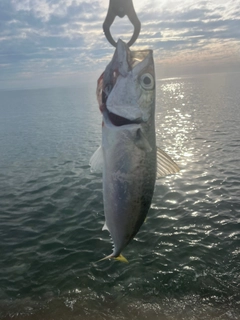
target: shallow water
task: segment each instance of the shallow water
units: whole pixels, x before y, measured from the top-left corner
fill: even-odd
[[[157,82],[156,132],[158,144],[174,158],[181,168],[181,173],[157,181],[154,196],[147,220],[136,237],[123,252],[129,261],[128,265],[113,261],[95,262],[112,251],[108,231],[101,231],[104,220],[101,179],[101,174],[91,174],[87,163],[101,141],[101,119],[95,96],[95,87],[12,91],[0,91],[0,319],[202,319],[240,319],[240,313],[240,101],[240,75],[236,73],[161,80]]]

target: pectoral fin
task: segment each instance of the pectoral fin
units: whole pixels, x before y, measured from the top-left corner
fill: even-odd
[[[99,147],[94,153],[90,159],[89,164],[91,168],[91,172],[102,172],[103,166],[103,157],[102,148],[100,145]]]
[[[145,151],[146,152],[151,152],[152,150],[152,149],[148,141],[145,137],[142,131],[140,130],[142,129],[138,129],[137,132],[135,143],[137,147]]]
[[[163,177],[167,175],[176,173],[180,171],[180,169],[178,166],[171,158],[168,154],[159,148],[157,146],[157,179]]]

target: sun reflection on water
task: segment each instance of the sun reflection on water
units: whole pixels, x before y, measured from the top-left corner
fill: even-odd
[[[180,78],[175,80],[169,80],[169,82],[159,83],[160,90],[157,91],[156,123],[156,131],[157,143],[165,150],[184,168],[194,155],[194,146],[189,143],[191,139],[192,132],[196,130],[195,121],[194,123],[193,115],[189,113],[189,99],[185,92],[186,81],[182,81]]]

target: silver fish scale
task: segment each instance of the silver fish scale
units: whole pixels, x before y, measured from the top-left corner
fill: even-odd
[[[97,95],[101,111],[103,115],[102,136],[102,145],[101,150],[102,156],[97,154],[92,158],[92,162],[96,163],[98,159],[102,157],[103,177],[103,191],[105,222],[104,228],[109,230],[114,245],[113,252],[106,258],[116,258],[120,260],[126,259],[121,256],[122,251],[138,232],[145,219],[151,204],[157,172],[169,172],[173,169],[168,170],[169,165],[176,171],[177,167],[165,153],[158,152],[158,158],[164,163],[164,168],[156,170],[156,161],[155,112],[155,81],[154,64],[151,50],[131,51],[123,41],[119,40],[112,60],[98,81]]]

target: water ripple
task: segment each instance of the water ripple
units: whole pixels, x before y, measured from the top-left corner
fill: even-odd
[[[230,80],[231,85],[220,91],[215,101],[209,88],[213,86],[210,78],[166,80],[158,84],[158,101],[161,106],[156,112],[157,143],[174,158],[181,168],[181,173],[157,181],[152,205],[147,218],[140,231],[123,253],[131,263],[122,265],[113,261],[95,262],[111,252],[112,244],[108,232],[101,230],[104,222],[102,191],[102,179],[100,174],[91,174],[88,165],[89,158],[97,147],[100,139],[101,122],[92,106],[79,112],[79,100],[69,109],[73,117],[61,106],[58,115],[58,126],[62,128],[63,134],[49,122],[49,139],[40,140],[45,134],[39,135],[39,152],[36,157],[32,150],[27,154],[21,153],[17,145],[8,149],[9,154],[4,153],[0,160],[0,241],[1,245],[0,266],[0,319],[33,319],[165,319],[169,320],[190,319],[239,319],[240,312],[239,243],[240,210],[239,205],[240,166],[239,141],[237,135],[240,117],[237,98],[240,92],[237,88],[233,99],[231,93],[239,82]],[[54,118],[55,111],[46,104],[38,112],[47,112]],[[23,127],[28,125],[18,112],[21,122]],[[11,135],[15,128],[10,128],[9,135],[14,140]],[[29,150],[23,141],[23,150]],[[65,127],[66,120],[71,134]],[[8,150],[4,141],[4,147],[0,150]],[[89,120],[83,122],[83,115]],[[30,126],[29,135],[34,132]],[[99,128],[95,125],[99,119]],[[60,148],[59,138],[63,143]]]

